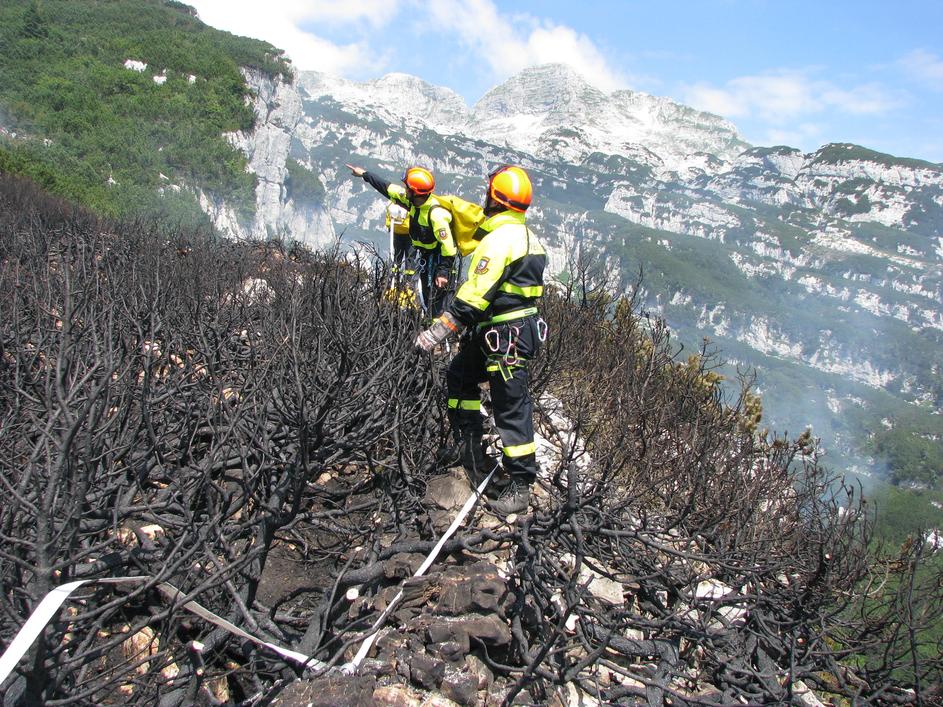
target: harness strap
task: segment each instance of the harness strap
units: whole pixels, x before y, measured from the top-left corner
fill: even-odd
[[[536,315],[538,311],[537,307],[529,307],[524,309],[514,310],[497,315],[477,325],[479,329],[495,324],[521,319],[531,316]]]

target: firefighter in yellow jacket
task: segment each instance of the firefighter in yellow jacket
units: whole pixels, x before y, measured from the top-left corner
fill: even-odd
[[[525,221],[525,213],[532,201],[532,185],[526,172],[518,166],[502,166],[489,175],[485,206],[486,219],[475,234],[479,242],[471,258],[468,277],[447,309],[417,339],[417,345],[428,352],[452,334],[466,334],[460,350],[450,364],[447,372],[448,412],[453,431],[459,441],[464,465],[477,479],[489,469],[483,454],[479,383],[489,380],[495,424],[502,440],[502,469],[486,492],[491,509],[503,515],[525,511],[537,472],[533,423],[533,404],[530,396],[528,363],[546,337],[546,325],[538,315],[537,302],[542,295],[546,252]]]
[[[402,178],[402,185],[390,182],[362,168],[346,164],[353,176],[360,177],[391,201],[406,208],[409,215],[409,233],[417,261],[423,302],[430,317],[438,316],[442,312],[449,286],[455,280],[454,263],[457,250],[451,227],[451,213],[448,208],[435,208],[442,205],[432,193],[435,186],[435,179],[430,171],[422,167],[408,167]]]

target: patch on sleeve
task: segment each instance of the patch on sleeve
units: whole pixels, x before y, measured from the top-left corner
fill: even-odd
[[[489,258],[483,257],[479,259],[474,272],[477,274],[485,274],[488,270],[489,262]]]
[[[438,230],[438,239],[445,242],[448,238],[449,233],[447,228],[442,228]]]

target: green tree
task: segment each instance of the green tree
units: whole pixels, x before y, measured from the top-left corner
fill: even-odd
[[[48,30],[45,19],[43,17],[39,6],[36,0],[32,0],[28,6],[25,13],[23,25],[23,35],[30,38],[41,39],[48,37]]]

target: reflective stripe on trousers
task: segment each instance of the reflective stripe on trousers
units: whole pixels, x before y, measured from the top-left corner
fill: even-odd
[[[455,433],[468,432],[481,436],[482,427],[481,416],[474,404],[481,399],[478,384],[487,380],[490,384],[495,425],[503,444],[503,465],[509,474],[532,480],[537,471],[533,423],[533,404],[529,389],[529,361],[536,353],[540,344],[537,332],[536,316],[529,316],[523,319],[488,326],[463,339],[460,351],[452,361],[446,374],[449,400],[449,418]]]

